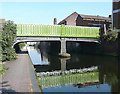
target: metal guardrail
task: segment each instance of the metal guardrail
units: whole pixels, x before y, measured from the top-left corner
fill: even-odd
[[[47,37],[78,37],[93,38],[98,38],[99,36],[99,28],[97,27],[89,27],[77,26],[73,26],[57,25],[48,25],[32,24],[17,24],[17,36],[32,36]]]

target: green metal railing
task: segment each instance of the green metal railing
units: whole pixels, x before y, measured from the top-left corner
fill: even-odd
[[[17,24],[17,36],[39,36],[44,37],[42,36],[49,37],[83,37],[88,38],[86,37],[91,38],[98,38],[99,36],[99,28],[97,27],[88,27],[74,26],[70,26],[60,25],[62,26],[58,25],[47,25],[31,24]]]
[[[42,88],[51,87],[60,86],[70,84],[75,84],[89,82],[98,82],[99,80],[99,72],[88,72],[86,73],[80,73],[79,75],[79,73],[67,75],[61,75],[57,76],[59,75],[55,76],[46,76],[38,77],[40,84],[41,87],[42,85]]]

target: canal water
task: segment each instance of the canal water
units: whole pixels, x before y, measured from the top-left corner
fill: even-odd
[[[71,53],[71,58],[59,58],[59,57],[55,55],[50,55],[52,54],[48,53],[46,49],[37,49],[32,46],[28,46],[28,51],[35,69],[37,76],[38,81],[39,79],[39,86],[43,93],[46,92],[110,92],[108,93],[114,92],[118,92],[119,90],[119,74],[118,70],[119,68],[118,57],[107,56],[93,55],[89,55],[77,53]]]

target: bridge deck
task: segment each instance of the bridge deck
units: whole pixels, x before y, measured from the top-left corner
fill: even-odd
[[[97,27],[88,27],[74,26],[70,26],[60,25],[62,26],[58,25],[47,25],[31,24],[17,24],[17,36],[24,36],[29,37],[27,36],[32,36],[36,37],[34,36],[41,37],[74,37],[81,38],[79,37],[84,38],[98,38],[99,36],[99,28]]]

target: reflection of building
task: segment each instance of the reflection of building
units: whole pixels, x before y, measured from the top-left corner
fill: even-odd
[[[108,27],[109,23],[110,25],[112,20],[111,15],[108,17],[99,16],[85,15],[77,14],[79,13],[75,12],[73,13],[66,18],[57,24],[59,25],[63,24],[67,25],[78,26],[85,26],[98,27],[102,25],[102,24],[106,24]]]
[[[74,87],[77,87],[78,85],[78,88],[83,88],[88,86],[97,85],[95,86],[100,85],[100,84],[99,80],[98,82],[88,82],[76,84],[73,84]]]
[[[120,29],[120,0],[113,0],[113,28]]]

